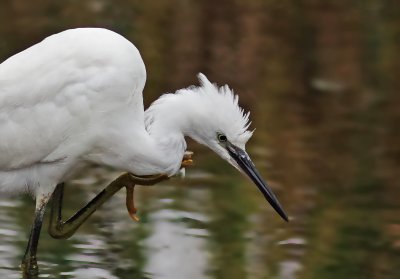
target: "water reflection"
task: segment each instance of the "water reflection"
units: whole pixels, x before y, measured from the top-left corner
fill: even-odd
[[[18,233],[20,230],[20,228],[16,222],[15,218],[16,212],[19,208],[21,203],[17,201],[0,200],[0,223],[2,226],[0,229],[0,254],[2,255],[0,258],[0,278],[19,278],[19,274],[15,272],[16,268],[18,265],[18,257],[21,256],[17,243],[21,241],[21,237]]]
[[[52,278],[56,273],[62,278],[139,278],[266,278],[297,278],[313,270],[319,274],[325,274],[344,260],[361,265],[364,258],[354,258],[347,247],[352,247],[357,254],[366,247],[372,250],[380,246],[374,240],[380,239],[382,232],[378,232],[376,222],[381,222],[373,216],[380,212],[376,197],[382,194],[375,185],[356,187],[348,193],[345,200],[340,199],[343,190],[326,189],[326,193],[316,191],[312,185],[299,184],[297,190],[302,198],[295,203],[287,202],[288,194],[283,187],[274,187],[290,213],[291,222],[287,224],[281,221],[260,195],[257,189],[227,165],[200,150],[197,159],[204,169],[188,171],[189,178],[183,181],[175,179],[154,187],[138,187],[136,197],[141,223],[135,223],[130,220],[124,206],[124,191],[119,193],[90,218],[71,240],[53,240],[43,231],[39,250],[41,271],[40,278]],[[10,199],[2,197],[0,203],[0,215],[2,226],[0,230],[0,251],[1,275],[5,278],[19,278],[18,265],[26,243],[33,205],[30,199]],[[66,190],[65,203],[65,216],[71,214],[99,191],[101,184],[105,185],[109,179],[119,176],[117,172],[105,171],[101,168],[94,168],[83,174],[85,178],[74,181]],[[272,177],[277,174],[267,165],[257,163],[269,152],[261,152],[254,162]],[[396,225],[390,225],[390,236],[395,244],[398,236]],[[337,260],[328,265],[318,257],[327,253],[334,256],[326,259]],[[316,199],[323,199],[318,210],[319,214],[310,215],[316,204]],[[335,251],[330,251],[333,238],[340,246]],[[396,207],[390,207],[390,212],[396,212]],[[316,266],[309,267],[312,262],[318,262]],[[278,183],[271,179],[273,187]],[[337,196],[335,201],[330,196]]]
[[[251,184],[205,149],[196,150],[196,165],[185,181],[173,180],[155,187],[138,189],[136,197],[141,223],[133,223],[126,214],[122,192],[96,212],[74,237],[65,241],[52,239],[43,231],[39,247],[41,278],[357,278],[399,278],[400,255],[399,154],[400,131],[398,67],[400,63],[398,43],[400,21],[396,1],[217,1],[128,1],[124,0],[68,1],[41,0],[39,5],[34,1],[1,1],[0,6],[0,61],[48,35],[67,28],[82,26],[103,26],[122,33],[135,43],[141,51],[149,73],[145,93],[145,104],[149,103],[163,92],[171,92],[194,83],[196,73],[202,71],[220,84],[228,83],[240,94],[242,105],[251,109],[253,123],[257,130],[248,149],[261,172],[267,179],[292,219],[289,224],[282,222]],[[9,198],[0,196],[0,278],[20,278],[18,266],[25,247],[33,211],[33,202],[27,198]],[[65,214],[70,215],[119,173],[93,167],[67,188]]]
[[[144,244],[147,250],[148,259],[145,270],[155,278],[203,278],[208,265],[207,261],[209,256],[206,247],[206,242],[203,237],[207,237],[207,230],[198,228],[194,229],[187,228],[185,222],[181,219],[185,218],[192,219],[185,211],[181,216],[180,211],[172,210],[163,210],[155,213],[150,216],[151,229],[153,233],[151,235]]]
[[[256,232],[259,221],[255,215],[253,206],[243,193],[249,185],[239,177],[232,179],[227,165],[229,176],[221,174],[216,177],[204,170],[199,174],[195,173],[189,182],[175,179],[156,187],[138,187],[136,197],[141,223],[135,223],[130,220],[124,206],[124,192],[120,192],[95,213],[71,240],[53,240],[43,231],[39,250],[41,271],[40,278],[47,278],[57,273],[62,278],[131,278],[132,274],[139,278],[205,278],[235,276],[239,278],[247,274],[257,274],[253,269],[246,270],[246,265],[255,266],[251,254],[259,253],[259,236]],[[14,252],[1,255],[1,272],[8,278],[19,277],[18,265],[24,246],[31,216],[27,214],[22,221],[24,226],[12,226],[14,219],[7,210],[17,215],[19,211],[25,211],[34,204],[28,199],[15,204],[2,197],[1,207],[3,226],[0,232],[2,239],[1,250]],[[97,167],[85,173],[86,178],[73,181],[66,190],[65,201],[65,217],[70,214],[98,191],[99,187],[92,185],[105,184],[109,177],[116,177],[119,173],[99,171]],[[252,221],[247,220],[248,214],[253,214]],[[274,216],[274,212],[268,209],[269,217]],[[257,199],[259,193],[253,192]],[[267,208],[266,201],[263,207]]]

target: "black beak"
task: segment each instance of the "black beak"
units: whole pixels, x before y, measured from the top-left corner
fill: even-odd
[[[232,157],[242,170],[256,185],[270,204],[276,211],[285,221],[289,221],[288,217],[277,199],[268,185],[264,181],[261,177],[256,168],[254,164],[251,160],[247,153],[243,150],[232,144],[228,142],[227,149],[231,157]]]

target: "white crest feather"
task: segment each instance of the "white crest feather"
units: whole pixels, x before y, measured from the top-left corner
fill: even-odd
[[[165,94],[160,98],[154,102],[146,112],[146,126],[150,131],[157,126],[156,120],[161,119],[172,118],[178,115],[186,118],[184,122],[182,130],[188,135],[199,141],[204,143],[207,138],[215,138],[216,132],[223,132],[231,142],[243,148],[252,134],[248,129],[251,123],[249,120],[250,112],[245,113],[243,109],[238,104],[240,99],[227,85],[219,87],[209,81],[204,74],[200,73],[198,75],[200,86],[193,86],[179,90],[174,94]],[[170,122],[179,122],[181,119],[170,119]]]
[[[209,106],[209,113],[215,117],[217,122],[220,126],[221,132],[225,133],[229,139],[239,145],[244,145],[250,138],[253,132],[247,130],[251,124],[249,120],[250,112],[245,113],[243,109],[239,105],[239,96],[234,94],[234,91],[227,85],[219,87],[215,84],[211,83],[203,73],[199,73],[198,78],[202,87],[195,88],[195,92],[206,95],[213,104],[213,106]]]

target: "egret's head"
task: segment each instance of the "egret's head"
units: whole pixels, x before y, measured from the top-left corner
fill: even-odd
[[[245,145],[252,135],[253,132],[248,130],[250,124],[249,119],[249,113],[244,113],[243,109],[238,106],[238,98],[228,86],[218,87],[210,82],[203,74],[199,74],[200,86],[180,90],[176,93],[183,99],[187,99],[181,104],[187,104],[191,115],[190,120],[185,122],[184,133],[195,140],[207,146],[229,163],[251,179],[257,186],[274,209],[279,213],[281,217],[288,221],[288,218],[274,194],[261,177],[245,150]]]

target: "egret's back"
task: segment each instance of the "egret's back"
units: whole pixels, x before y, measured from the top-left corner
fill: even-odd
[[[136,127],[144,129],[142,92],[146,76],[144,64],[137,49],[123,37],[111,31],[103,29],[84,28],[69,30],[49,37],[40,43],[12,57],[0,64],[0,172],[14,171],[40,163],[47,163],[53,160],[61,160],[68,156],[79,156],[96,144],[97,134],[104,133],[107,127],[113,125],[113,119],[117,119],[120,113],[130,117],[126,121],[136,123]]]

